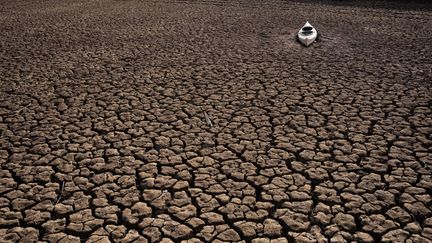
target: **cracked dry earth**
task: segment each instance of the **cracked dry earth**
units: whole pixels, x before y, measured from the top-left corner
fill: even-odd
[[[0,242],[352,242],[432,242],[432,97],[431,74],[432,12],[418,10],[353,7],[271,1],[261,2],[183,1],[1,1],[0,10]],[[320,41],[305,49],[294,41],[294,33],[307,19],[324,34]],[[378,35],[378,28],[387,30]]]

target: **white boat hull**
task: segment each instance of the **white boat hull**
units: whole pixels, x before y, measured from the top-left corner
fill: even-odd
[[[301,28],[297,34],[297,35],[299,42],[306,46],[308,46],[310,45],[316,40],[317,36],[317,32],[315,28],[307,22],[306,23],[302,28]]]

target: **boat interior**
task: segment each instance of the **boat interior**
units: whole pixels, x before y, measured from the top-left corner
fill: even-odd
[[[309,26],[305,26],[307,27],[303,27],[302,30],[302,34],[305,35],[310,35],[314,32],[312,31],[313,29],[313,28]]]

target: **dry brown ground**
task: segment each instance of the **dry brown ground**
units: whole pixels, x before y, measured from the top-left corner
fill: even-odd
[[[210,241],[275,242],[293,241],[304,242],[387,241],[432,242],[432,93],[431,76],[432,11],[339,6],[271,1],[258,2],[190,1],[48,1],[1,1],[0,10],[0,242],[172,242],[206,242]],[[323,35],[320,41],[305,49],[294,41],[294,33],[308,19]],[[206,113],[213,126],[209,126]]]

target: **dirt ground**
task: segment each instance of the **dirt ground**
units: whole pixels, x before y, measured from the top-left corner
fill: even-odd
[[[283,1],[234,1],[62,0],[15,1],[7,0],[0,4],[0,242],[318,242],[432,242],[432,11],[417,6],[389,8],[380,6],[329,4]],[[307,20],[321,32],[321,39],[307,49],[295,41],[295,33]]]

